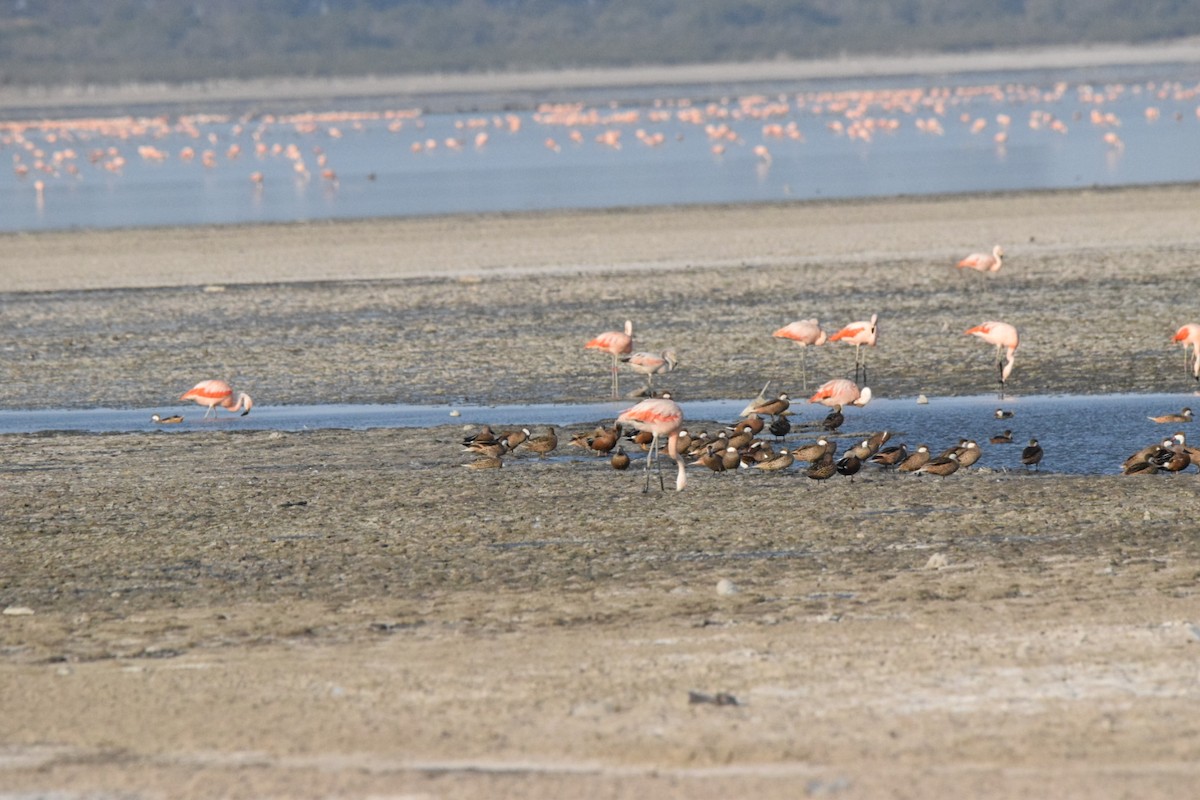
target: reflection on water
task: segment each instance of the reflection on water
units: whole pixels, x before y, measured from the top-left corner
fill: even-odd
[[[1157,394],[1153,395],[1048,396],[1007,397],[999,401],[996,396],[930,398],[928,404],[919,404],[912,398],[873,400],[867,407],[848,409],[839,437],[841,450],[867,432],[886,429],[893,433],[892,443],[905,442],[911,449],[924,442],[936,453],[963,438],[978,440],[985,453],[978,466],[999,469],[1020,469],[1019,452],[1030,438],[1037,438],[1045,450],[1043,471],[1072,474],[1117,474],[1125,457],[1143,446],[1167,437],[1179,429],[1189,434],[1192,426],[1151,423],[1149,416],[1173,412],[1200,402],[1195,395]],[[0,411],[0,434],[27,434],[41,431],[194,433],[207,431],[352,429],[430,427],[445,425],[546,426],[582,429],[600,422],[610,423],[631,401],[576,405],[442,406],[386,405],[257,406],[249,416],[206,420],[193,408]],[[681,402],[690,429],[717,431],[717,423],[732,423],[748,399]],[[827,408],[800,403],[794,406],[792,441],[812,440]],[[184,414],[182,424],[158,425],[150,421],[152,414]],[[989,438],[1011,428],[1014,444],[990,445]],[[995,419],[999,407],[1015,412],[1011,418]]]
[[[818,81],[733,87],[665,87],[649,90],[580,93],[586,100],[505,113],[426,113],[373,100],[370,107],[317,109],[304,114],[274,115],[243,109],[221,114],[181,114],[158,108],[105,120],[28,120],[0,125],[0,152],[13,167],[0,170],[0,231],[256,222],[651,205],[750,202],[1127,185],[1200,180],[1200,65],[1158,65],[1053,73],[1018,72],[929,78]]]

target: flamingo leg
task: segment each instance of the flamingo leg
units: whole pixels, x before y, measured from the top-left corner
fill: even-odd
[[[619,379],[618,374],[619,364],[617,355],[613,353],[612,360],[612,398],[616,400],[619,396]]]
[[[659,438],[657,434],[653,434],[651,446],[647,456],[644,470],[645,476],[645,481],[643,493],[648,493],[650,489],[650,472],[651,466],[654,461],[654,457],[659,448]],[[658,467],[658,475],[660,483],[660,490],[665,490],[665,485],[661,471],[661,462]]]

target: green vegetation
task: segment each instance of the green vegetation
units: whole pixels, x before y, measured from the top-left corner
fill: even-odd
[[[336,76],[489,71],[829,57],[841,54],[893,54],[1122,41],[1142,42],[1200,34],[1200,0],[869,0],[103,0],[5,0],[0,15],[0,84],[116,83],[134,81],[182,81],[269,76]]]

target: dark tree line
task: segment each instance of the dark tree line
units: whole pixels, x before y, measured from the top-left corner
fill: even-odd
[[[0,0],[0,84],[111,83],[272,76],[386,75],[428,72],[463,72],[828,57],[843,54],[895,54],[1107,42],[1143,42],[1200,34],[1200,0],[865,0],[103,0]]]

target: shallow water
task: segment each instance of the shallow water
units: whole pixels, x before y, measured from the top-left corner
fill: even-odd
[[[1179,431],[1190,432],[1191,425],[1156,424],[1147,418],[1200,403],[1195,394],[1127,394],[1090,396],[1012,396],[934,397],[922,405],[914,398],[875,398],[866,408],[846,410],[846,422],[839,433],[839,451],[870,431],[885,429],[893,433],[891,444],[904,442],[912,449],[924,442],[936,453],[964,438],[978,440],[985,454],[977,466],[999,470],[1022,469],[1018,455],[1030,438],[1037,438],[1046,452],[1042,471],[1070,474],[1119,474],[1122,461],[1134,451]],[[258,430],[299,431],[321,429],[424,428],[453,424],[471,428],[486,423],[496,426],[554,426],[568,430],[611,421],[633,401],[616,401],[608,403],[483,406],[358,405],[258,406],[246,417],[222,415],[207,421],[196,407],[181,408],[0,411],[0,433],[30,434],[48,430],[99,433],[150,431],[164,434],[211,431]],[[692,430],[707,429],[715,433],[719,423],[733,422],[748,399],[680,402]],[[789,441],[812,441],[827,410],[823,406],[795,404]],[[154,412],[163,416],[179,413],[185,417],[181,424],[159,425],[149,419]],[[1013,444],[991,445],[987,439],[1009,428],[1013,433]],[[1011,419],[995,419],[997,407],[1015,412]],[[570,452],[564,436],[562,453]]]
[[[420,113],[376,100],[371,108],[313,109],[313,115],[273,116],[246,111],[227,115],[170,115],[148,108],[129,125],[39,124],[0,136],[0,151],[14,168],[0,170],[0,231],[259,222],[627,206],[750,202],[1132,185],[1200,180],[1200,116],[1196,115],[1200,66],[1163,65],[1109,70],[944,76],[939,81],[866,79],[743,86],[723,96],[710,87],[669,87],[602,97],[593,92],[570,113],[527,111],[496,113]],[[872,126],[865,136],[851,134],[855,122]],[[936,118],[937,132],[924,126]]]

